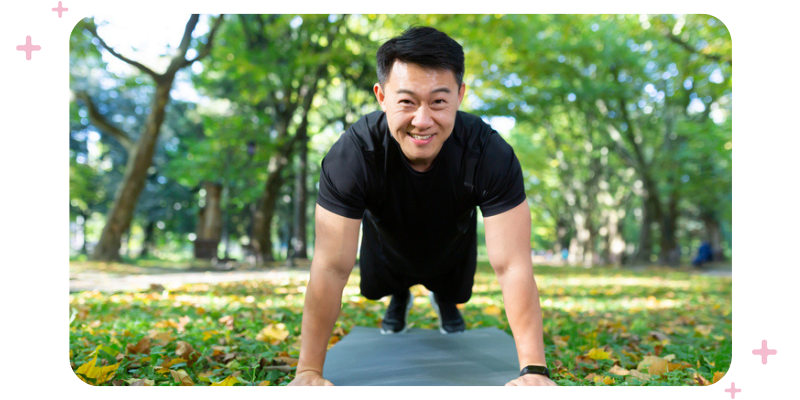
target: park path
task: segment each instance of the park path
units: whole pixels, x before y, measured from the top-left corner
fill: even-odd
[[[308,268],[291,268],[282,267],[267,270],[223,271],[197,271],[151,274],[113,274],[97,271],[87,271],[70,274],[70,293],[84,291],[116,292],[121,291],[136,291],[149,289],[151,285],[161,285],[167,289],[189,283],[207,283],[212,284],[216,283],[255,280],[264,280],[307,279],[309,274]]]

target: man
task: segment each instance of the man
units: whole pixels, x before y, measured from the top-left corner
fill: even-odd
[[[482,207],[488,256],[502,289],[507,316],[516,344],[522,374],[507,385],[554,385],[546,369],[540,306],[530,258],[530,213],[525,196],[520,165],[509,145],[478,117],[458,111],[465,92],[463,50],[456,41],[431,27],[412,28],[382,45],[377,54],[379,83],[373,89],[382,111],[368,114],[348,129],[331,148],[322,163],[316,218],[316,243],[302,320],[302,342],[296,378],[290,385],[333,385],[322,377],[326,347],[341,306],[342,291],[355,264],[360,226],[363,222],[360,267],[362,296],[375,300],[392,295],[382,326],[382,333],[391,334],[405,332],[407,316],[412,304],[411,285],[422,284],[431,291],[431,303],[439,315],[440,332],[448,334],[463,332],[466,326],[455,304],[466,302],[471,295],[477,257],[476,206]]]

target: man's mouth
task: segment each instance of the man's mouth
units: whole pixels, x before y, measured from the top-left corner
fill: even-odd
[[[417,141],[421,141],[425,142],[431,139],[435,134],[425,135],[421,135],[409,133],[407,131],[407,134]]]

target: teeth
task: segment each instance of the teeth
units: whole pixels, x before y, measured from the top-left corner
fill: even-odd
[[[418,135],[414,135],[412,134],[411,136],[416,139],[419,140],[426,140],[433,136],[432,135],[422,136]]]

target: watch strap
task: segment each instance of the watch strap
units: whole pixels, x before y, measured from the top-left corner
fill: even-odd
[[[519,376],[522,376],[526,374],[534,374],[543,375],[550,378],[549,371],[547,367],[538,365],[528,365],[521,370]]]

